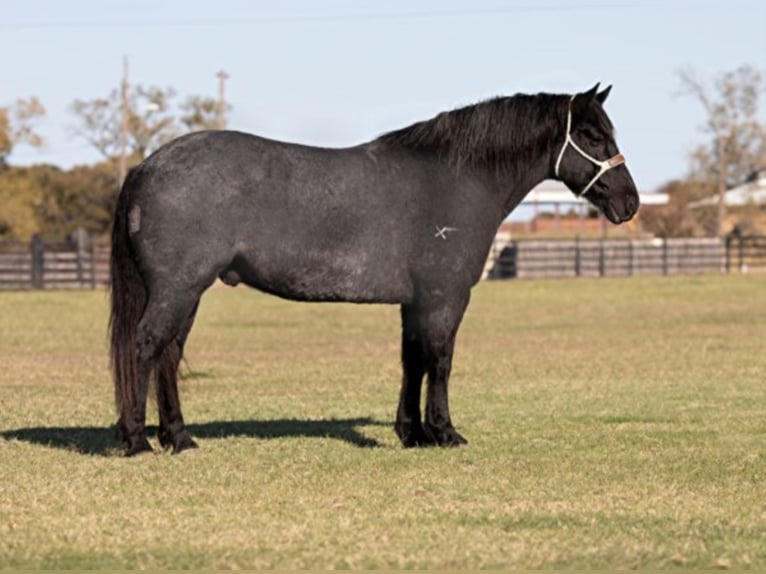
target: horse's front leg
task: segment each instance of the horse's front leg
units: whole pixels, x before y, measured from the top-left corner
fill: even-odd
[[[401,305],[402,331],[401,356],[403,373],[401,391],[394,428],[403,445],[407,447],[424,446],[435,443],[425,433],[421,419],[420,398],[423,378],[425,373],[422,339],[419,332],[418,313],[417,308],[412,305]]]
[[[456,431],[451,420],[448,399],[448,386],[451,370],[456,334],[471,295],[467,291],[449,298],[445,298],[439,301],[427,302],[422,307],[420,315],[420,330],[422,338],[424,362],[428,380],[424,430],[430,442],[442,446],[458,446],[467,444],[467,440]]]

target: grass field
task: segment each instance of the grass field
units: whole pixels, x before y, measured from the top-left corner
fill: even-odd
[[[471,444],[465,449],[402,450],[391,428],[399,389],[397,307],[294,304],[243,289],[214,289],[206,295],[188,346],[182,394],[188,423],[202,450],[178,458],[165,453],[128,460],[115,455],[112,442],[112,391],[108,373],[105,330],[107,302],[104,292],[0,293],[0,566],[17,568],[462,567],[766,567],[766,277],[703,277],[497,282],[478,285],[459,337],[451,388],[452,419]]]

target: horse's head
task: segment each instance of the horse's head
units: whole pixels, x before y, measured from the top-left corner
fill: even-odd
[[[630,220],[638,210],[639,199],[636,187],[615,142],[613,127],[602,106],[610,91],[611,85],[599,93],[597,84],[590,91],[574,95],[567,104],[566,117],[566,131],[555,157],[554,174],[576,195],[584,197],[604,213],[609,220],[616,224]]]

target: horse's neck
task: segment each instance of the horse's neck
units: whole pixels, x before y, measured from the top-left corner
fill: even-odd
[[[520,203],[532,189],[545,179],[554,177],[553,161],[563,144],[564,135],[559,132],[559,125],[554,121],[545,121],[527,127],[523,141],[518,142],[513,154],[517,158],[498,178],[498,183],[500,187],[500,194],[504,199],[505,210],[507,214]]]
[[[547,169],[539,169],[533,169],[524,174],[520,174],[513,181],[507,182],[500,191],[503,203],[503,212],[505,217],[517,207],[534,187],[547,178]]]
[[[551,150],[540,153],[538,157],[530,158],[522,164],[506,173],[499,175],[496,179],[497,191],[503,202],[503,210],[506,215],[512,211],[529,193],[532,189],[544,180],[553,177],[551,165]]]

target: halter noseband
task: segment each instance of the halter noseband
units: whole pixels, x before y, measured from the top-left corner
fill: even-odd
[[[575,96],[571,96],[567,114],[567,127],[565,140],[557,159],[555,166],[555,175],[559,178],[559,168],[567,145],[571,145],[579,154],[600,168],[599,170],[582,191],[576,194],[581,197],[593,186],[604,173],[613,168],[625,163],[625,159],[621,152],[608,159],[601,161],[594,158],[579,147],[574,141],[571,136],[572,102]]]

